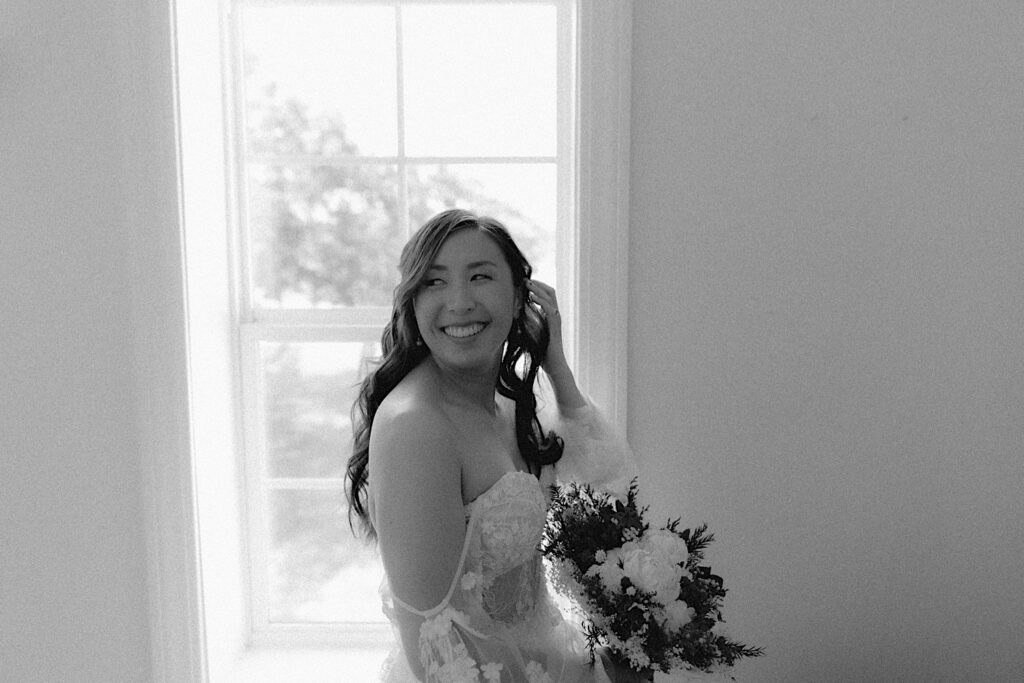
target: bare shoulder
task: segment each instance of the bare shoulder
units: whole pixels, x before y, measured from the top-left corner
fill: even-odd
[[[449,420],[441,409],[429,386],[411,373],[383,401],[374,418],[369,447],[369,486],[381,557],[394,594],[417,609],[425,610],[439,604],[447,593],[458,565],[465,532],[465,523],[461,487],[461,469],[452,449],[453,438]]]
[[[396,386],[380,405],[374,418],[369,447],[371,462],[376,458],[391,458],[396,451],[401,454],[411,447],[418,451],[439,449],[450,452],[454,432],[450,420],[442,409],[428,379],[421,373],[413,371]]]
[[[386,491],[393,495],[405,495],[411,489],[422,493],[426,487],[459,490],[460,466],[454,451],[455,433],[450,419],[440,406],[428,376],[413,370],[382,402],[374,418],[369,447],[370,486],[379,493]]]

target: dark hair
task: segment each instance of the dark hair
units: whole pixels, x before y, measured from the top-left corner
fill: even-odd
[[[377,366],[363,381],[353,409],[354,445],[346,470],[346,494],[349,504],[350,527],[355,513],[368,536],[376,536],[366,509],[370,433],[376,412],[383,400],[413,368],[430,353],[426,345],[416,343],[421,339],[414,311],[414,301],[428,270],[447,239],[458,231],[472,229],[479,231],[491,238],[501,250],[511,270],[519,307],[505,344],[496,385],[498,393],[515,401],[515,422],[517,445],[530,471],[539,477],[541,468],[559,460],[563,450],[563,440],[551,431],[545,436],[536,413],[534,385],[538,369],[544,361],[549,341],[548,323],[528,302],[527,282],[533,269],[504,226],[497,220],[459,209],[452,209],[436,215],[420,228],[404,246],[399,263],[401,280],[394,291],[391,319],[384,329],[381,340],[382,356]]]

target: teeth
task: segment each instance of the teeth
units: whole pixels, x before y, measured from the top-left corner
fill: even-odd
[[[484,323],[475,323],[470,325],[460,326],[449,326],[442,329],[449,336],[460,338],[472,336],[480,332],[484,327]]]

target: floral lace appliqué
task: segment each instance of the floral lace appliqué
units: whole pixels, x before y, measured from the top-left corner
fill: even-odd
[[[487,575],[499,574],[530,559],[535,555],[546,517],[546,502],[537,480],[531,475],[521,472],[511,472],[498,481],[488,493],[480,511],[480,558],[487,584]]]
[[[551,678],[540,663],[535,661],[531,661],[527,664],[525,672],[529,683],[553,683]]]
[[[468,571],[463,574],[460,583],[461,588],[465,591],[471,591],[481,586],[482,578],[480,572]]]
[[[484,679],[488,683],[499,683],[501,672],[503,668],[503,664],[494,662],[490,662],[483,665],[481,669]]]
[[[461,585],[464,591],[471,592],[483,611],[491,619],[509,625],[522,622],[533,611],[536,595],[541,588],[542,572],[537,550],[546,516],[546,500],[536,478],[525,472],[510,472],[504,476],[480,499],[476,510],[479,514],[479,543],[472,548],[467,557],[467,565],[479,569],[479,584],[475,576],[463,575]]]
[[[475,661],[470,655],[466,646],[453,628],[453,623],[466,618],[459,611],[449,607],[434,617],[426,620],[421,626],[420,633],[421,658],[424,663],[428,681],[434,681],[446,683],[480,683],[480,672]]]

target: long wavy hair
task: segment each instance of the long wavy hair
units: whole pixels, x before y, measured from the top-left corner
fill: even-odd
[[[553,431],[545,434],[538,418],[534,386],[538,370],[544,361],[549,342],[549,331],[546,320],[528,303],[527,282],[533,269],[504,226],[498,220],[459,209],[452,209],[436,215],[415,233],[403,249],[399,264],[401,279],[394,292],[391,319],[384,329],[381,340],[382,355],[376,367],[364,379],[352,411],[354,442],[346,473],[346,494],[349,504],[349,524],[356,517],[367,536],[376,537],[369,517],[366,498],[369,475],[369,442],[375,414],[384,399],[431,351],[422,343],[413,304],[428,271],[447,239],[461,230],[476,230],[490,237],[500,248],[511,270],[518,309],[504,346],[496,384],[498,393],[514,401],[517,445],[530,471],[539,477],[542,466],[557,462],[565,444]]]

